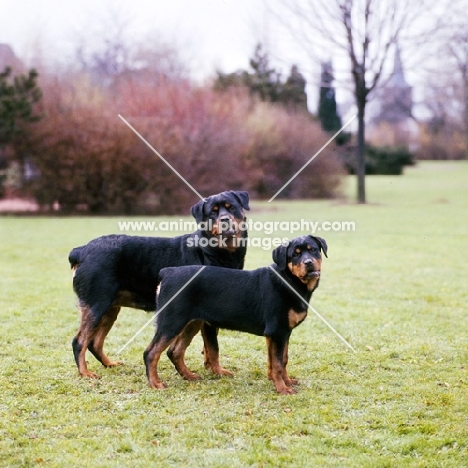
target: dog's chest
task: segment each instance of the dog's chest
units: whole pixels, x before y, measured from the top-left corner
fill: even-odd
[[[291,308],[288,312],[288,324],[290,329],[294,328],[304,321],[307,315],[307,311],[300,311],[298,312],[292,309]]]

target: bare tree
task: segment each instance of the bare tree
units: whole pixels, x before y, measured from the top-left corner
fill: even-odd
[[[76,52],[77,60],[82,69],[92,72],[98,78],[102,80],[110,80],[121,74],[130,67],[130,60],[133,43],[129,42],[132,19],[114,7],[106,11],[106,16],[99,21],[100,26],[94,31],[86,30],[86,36],[82,33],[78,40],[78,44]]]
[[[438,35],[438,48],[431,51],[432,60],[428,60],[424,67],[424,97],[422,102],[424,111],[424,121],[421,126],[423,133],[419,150],[421,158],[450,159],[468,159],[468,12],[466,8],[466,0],[452,0],[444,16],[441,31]]]
[[[366,203],[365,187],[365,114],[370,95],[381,82],[389,59],[392,45],[397,44],[402,48],[419,46],[429,30],[434,31],[437,26],[437,20],[440,16],[441,3],[428,0],[415,1],[411,0],[292,0],[284,4],[288,14],[276,14],[277,18],[286,26],[298,43],[307,49],[309,54],[318,60],[323,60],[323,50],[329,55],[334,54],[348,62],[358,118],[357,149],[358,203]]]
[[[120,80],[153,82],[154,86],[164,80],[175,81],[186,78],[188,74],[188,67],[183,61],[179,50],[180,41],[163,39],[156,31],[152,33],[132,33],[135,28],[132,17],[115,7],[105,10],[105,15],[94,30],[87,32],[87,36],[77,36],[76,56],[79,67],[107,88],[115,88]]]
[[[465,156],[468,160],[468,27],[465,23],[455,30],[448,45],[449,51],[451,56],[454,60],[461,84],[461,91],[463,115],[463,129],[465,141]]]

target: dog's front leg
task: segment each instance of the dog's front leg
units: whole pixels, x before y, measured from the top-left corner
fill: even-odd
[[[283,360],[284,368],[284,372],[283,379],[288,387],[295,385],[299,384],[298,383],[297,379],[290,377],[287,371],[288,357],[289,337],[284,348]]]
[[[286,383],[285,378],[289,380],[285,367],[284,362],[285,349],[289,336],[267,336],[266,338],[268,353],[268,376],[273,382],[278,393],[283,394],[295,394],[296,391]]]

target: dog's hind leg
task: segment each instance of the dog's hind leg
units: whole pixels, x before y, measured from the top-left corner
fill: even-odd
[[[89,306],[80,305],[81,317],[81,323],[77,334],[72,341],[72,345],[74,356],[78,369],[80,375],[85,377],[94,378],[99,378],[98,374],[95,373],[88,370],[85,357],[86,351],[96,332],[96,327],[95,322],[93,319],[93,314],[91,311]]]
[[[150,388],[163,389],[167,387],[160,379],[157,370],[157,366],[161,355],[167,347],[168,347],[175,337],[161,336],[157,333],[143,355]]]
[[[200,376],[190,371],[186,365],[184,360],[185,352],[194,337],[198,332],[202,325],[202,321],[198,320],[193,320],[187,324],[183,330],[172,343],[167,352],[168,357],[174,365],[179,374],[186,380],[198,380],[202,378]]]
[[[88,345],[89,351],[106,367],[111,367],[123,364],[120,361],[114,362],[106,355],[103,349],[104,342],[108,334],[117,318],[120,311],[120,306],[113,306],[104,314],[97,327],[97,329],[92,339]]]
[[[233,376],[234,374],[230,371],[222,367],[219,362],[219,348],[217,336],[218,332],[217,328],[211,325],[204,321],[201,330],[204,342],[204,348],[203,352],[204,356],[204,362],[205,368],[210,369],[214,373],[218,375]]]

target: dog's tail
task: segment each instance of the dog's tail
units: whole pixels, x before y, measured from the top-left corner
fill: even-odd
[[[176,267],[167,267],[162,269],[161,269],[158,275],[158,293],[162,281],[166,278],[168,274],[170,275],[172,271],[176,269]]]
[[[158,275],[158,283],[156,289],[156,310],[160,310],[158,309],[163,305],[164,305],[162,301],[166,300],[168,300],[160,297],[161,289],[163,285],[163,281],[168,281],[164,279],[166,278],[169,273],[170,276],[171,271],[177,269],[173,267],[168,267],[166,268],[161,269]],[[167,296],[167,292],[162,295]]]
[[[68,259],[70,264],[71,269],[72,268],[76,267],[77,264],[80,263],[81,257],[81,253],[83,249],[84,246],[73,248],[69,255]]]
[[[156,304],[156,315],[158,315],[158,312],[163,305],[161,302],[162,300],[160,296],[161,289],[162,283],[162,278],[161,274],[159,274],[158,279],[158,283],[156,289],[155,306]]]

